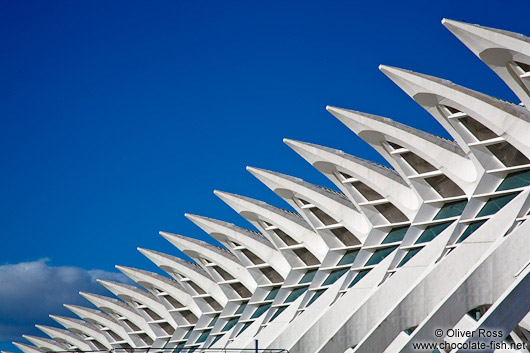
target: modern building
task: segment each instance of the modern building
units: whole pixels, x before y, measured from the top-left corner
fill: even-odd
[[[498,343],[481,351],[527,352],[530,334],[530,224],[526,221],[530,207],[530,94],[530,39],[523,35],[445,19],[442,23],[498,75],[522,101],[517,105],[456,85],[450,81],[382,65],[379,69],[433,116],[455,140],[438,137],[383,117],[335,107],[326,109],[388,160],[391,168],[358,158],[336,149],[290,140],[284,142],[334,183],[338,191],[307,183],[302,179],[249,166],[248,171],[287,202],[294,211],[281,209],[251,198],[220,191],[214,193],[250,223],[255,230],[245,229],[229,223],[196,215],[185,216],[222,244],[224,248],[183,236],[162,232],[162,236],[195,261],[190,262],[157,251],[138,249],[169,276],[132,268],[116,266],[140,287],[105,281],[100,282],[117,297],[80,293],[100,310],[65,304],[79,319],[50,316],[66,329],[38,326],[50,339],[24,336],[31,344],[14,343],[25,353],[73,350],[88,351],[151,348],[177,352],[197,348],[254,349],[257,340],[260,349],[285,349],[292,353],[327,352],[438,352],[463,351],[472,345]],[[418,347],[418,343],[442,343],[437,347]]]

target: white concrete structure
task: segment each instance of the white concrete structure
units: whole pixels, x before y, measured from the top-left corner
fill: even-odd
[[[453,352],[468,351],[529,352],[525,345],[530,343],[530,225],[526,222],[530,208],[530,113],[526,107],[530,102],[530,39],[521,35],[444,19],[442,23],[504,80],[522,102],[517,106],[437,78],[383,65],[379,69],[442,124],[455,141],[435,136],[389,119],[332,106],[326,109],[386,158],[391,168],[358,158],[335,149],[286,139],[285,143],[331,180],[340,191],[314,185],[295,177],[252,167],[246,169],[284,200],[294,211],[284,210],[247,197],[216,191],[216,195],[254,226],[256,230],[245,229],[226,222],[186,213],[186,217],[223,245],[224,249],[189,237],[163,232],[159,233],[196,262],[189,262],[160,252],[143,249],[138,250],[173,278],[120,265],[116,267],[143,288],[107,281],[99,282],[118,298],[80,293],[102,311],[76,306],[66,306],[83,320],[51,316],[67,330],[37,325],[51,339],[23,336],[34,345],[15,343],[25,353],[72,350],[148,349],[182,352],[200,348],[252,349],[257,339],[261,349],[284,349],[294,352]]]

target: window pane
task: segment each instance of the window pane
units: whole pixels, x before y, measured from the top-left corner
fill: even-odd
[[[241,305],[240,305],[238,309],[236,310],[235,315],[242,314],[246,306],[246,303],[245,303]]]
[[[441,195],[443,198],[454,197],[464,195],[463,190],[455,183],[445,175],[439,175],[431,177],[424,179],[429,185],[435,189],[437,193]]]
[[[292,291],[287,298],[286,297],[285,303],[289,303],[294,301],[308,289],[307,285],[306,287],[298,288]]]
[[[375,251],[366,264],[366,266],[374,265],[379,263],[380,262],[393,251],[398,247],[396,246],[395,246],[387,248],[381,249]]]
[[[463,117],[459,119],[459,120],[471,134],[472,134],[480,141],[482,141],[498,137],[498,136],[489,129],[474,119],[467,116],[468,117]]]
[[[327,214],[318,208],[312,208],[311,211],[324,225],[331,225],[339,223]]]
[[[207,337],[209,336],[210,330],[206,330],[208,331],[204,331],[199,337],[196,342],[197,343],[201,343],[205,341],[206,341]]]
[[[322,286],[330,285],[334,283],[343,275],[350,269],[347,268],[345,269],[335,270],[331,272],[323,283]]]
[[[490,198],[479,212],[476,217],[480,217],[489,215],[494,214],[498,211],[514,198],[518,193],[514,193],[512,194],[499,196]]]
[[[499,191],[513,189],[530,185],[530,170],[521,171],[508,174],[495,191]]]
[[[251,319],[256,318],[260,316],[266,311],[270,308],[271,304],[270,303],[268,304],[260,305],[256,310],[251,317]]]
[[[274,299],[276,296],[280,289],[280,287],[274,287],[270,292],[265,298],[264,300],[274,300]]]
[[[404,257],[400,262],[397,267],[400,267],[407,263],[411,258],[419,252],[422,248],[418,248],[408,251],[407,253]]]
[[[405,160],[417,173],[421,174],[429,172],[437,170],[436,169],[436,168],[422,158],[411,152],[406,152],[401,154],[401,155]]]
[[[308,266],[316,265],[320,264],[320,263],[317,258],[308,251],[305,249],[296,249],[292,251]]]
[[[461,243],[463,241],[468,237],[476,230],[486,222],[486,220],[480,220],[482,221],[475,222],[468,225],[468,226],[457,241],[457,243]]]
[[[231,318],[226,324],[221,331],[222,332],[228,331],[229,330],[238,322],[238,318]]]
[[[352,184],[358,192],[362,194],[364,198],[368,201],[371,201],[383,199],[383,197],[378,193],[376,191],[369,187],[365,184],[359,181],[357,181],[353,183]]]
[[[405,226],[403,227],[392,228],[382,242],[382,244],[384,244],[402,241],[409,227]]]
[[[322,290],[315,291],[314,295],[312,297],[306,306],[310,306],[317,298],[318,300],[318,297],[326,290],[324,289],[320,289]]]
[[[353,263],[359,251],[357,250],[353,251],[350,251],[345,253],[344,255],[337,264],[337,266],[340,266]]]
[[[445,222],[443,223],[429,226],[422,232],[420,236],[415,243],[416,244],[428,242],[435,238],[438,235],[449,226],[449,225],[454,222]]]
[[[280,229],[276,229],[272,231],[288,246],[295,245],[296,245],[299,243],[296,241],[291,237]]]
[[[461,201],[457,201],[444,204],[443,206],[436,215],[433,219],[435,220],[453,217],[461,215],[467,203],[467,200],[463,200]]]
[[[353,287],[356,283],[360,281],[370,270],[361,270],[363,271],[359,271],[355,278],[353,280],[348,287],[349,288]]]
[[[253,322],[248,322],[246,323],[245,323],[243,327],[241,329],[238,334],[238,336],[248,328],[252,323]]]
[[[529,164],[530,162],[524,155],[507,142],[503,142],[497,144],[486,146],[487,149],[499,159],[501,163],[508,167]]]
[[[405,222],[408,221],[407,217],[396,207],[391,203],[387,203],[377,205],[373,205],[379,212],[384,217],[391,223]]]
[[[274,314],[271,318],[270,321],[272,321],[282,313],[287,307],[288,306],[286,306],[278,308]]]
[[[340,227],[340,228],[329,229],[341,242],[347,246],[351,246],[360,245],[361,243],[355,236],[344,227]]]
[[[317,271],[316,268],[315,270],[311,270],[305,273],[304,275],[299,282],[299,284],[306,283],[310,283],[313,279]]]

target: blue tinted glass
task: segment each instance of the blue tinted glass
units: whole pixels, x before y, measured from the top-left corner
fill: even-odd
[[[461,200],[463,201],[459,201],[447,203],[443,205],[443,206],[436,215],[433,219],[435,220],[453,217],[461,215],[467,203],[467,200]]]
[[[346,268],[345,269],[335,270],[331,272],[323,283],[322,286],[324,286],[332,284],[336,282],[336,281],[350,269]]]
[[[514,193],[512,194],[504,195],[490,198],[479,212],[476,217],[480,217],[489,215],[494,214],[503,207],[515,197],[519,193]]]
[[[406,227],[400,227],[391,229],[390,231],[382,242],[382,244],[391,243],[401,241],[403,240],[403,238],[409,227],[405,226]]]
[[[260,316],[266,311],[270,308],[271,304],[271,303],[267,304],[264,304],[259,306],[256,310],[251,317],[251,319],[256,318]]]
[[[375,251],[366,264],[366,266],[374,265],[379,263],[380,262],[393,251],[398,247],[396,246],[395,246],[387,248],[381,249]]]
[[[348,287],[349,288],[353,287],[356,283],[360,281],[370,270],[361,270],[363,271],[359,271],[355,278],[353,280]]]
[[[407,253],[398,265],[397,267],[401,267],[402,266],[406,263],[423,248],[417,248],[409,251]]]
[[[306,286],[304,287],[298,288],[292,291],[287,298],[286,297],[285,303],[289,303],[294,301],[308,289],[308,287]]]
[[[499,191],[513,189],[530,185],[530,170],[521,171],[508,174],[495,191]]]
[[[326,289],[323,289],[316,291],[313,296],[308,303],[307,306],[310,306],[325,290]]]
[[[461,243],[463,241],[472,234],[472,233],[486,222],[486,220],[483,220],[469,224],[458,240],[457,243]]]
[[[445,222],[438,224],[429,226],[421,233],[420,237],[416,240],[415,244],[423,243],[431,241],[433,239],[449,226],[452,222]]]
[[[316,268],[315,270],[311,270],[305,273],[301,280],[300,279],[299,284],[306,283],[310,283],[313,279],[317,271]]]

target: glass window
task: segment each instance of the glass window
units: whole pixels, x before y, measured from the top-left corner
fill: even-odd
[[[315,291],[309,302],[308,302],[306,306],[308,307],[309,306],[325,291],[325,289],[320,289],[322,290]]]
[[[313,214],[325,225],[333,225],[338,223],[336,220],[329,216],[329,215],[318,208],[315,207],[315,208],[310,209]]]
[[[231,283],[229,284],[232,289],[240,296],[243,298],[247,298],[251,296],[252,294],[242,283],[238,282],[239,283]]]
[[[260,316],[266,311],[270,308],[271,304],[272,303],[267,303],[269,304],[264,304],[259,306],[256,310],[251,317],[251,319],[252,319],[256,318]]]
[[[279,291],[280,289],[280,287],[274,287],[265,298],[264,300],[274,300],[274,299]]]
[[[337,266],[341,266],[344,265],[351,264],[353,263],[359,251],[357,250],[353,250],[355,251],[349,251],[344,254],[344,255],[337,264]]]
[[[462,201],[457,201],[453,202],[445,203],[433,219],[435,220],[453,217],[461,215],[467,203],[467,200],[460,200]]]
[[[431,177],[424,179],[434,190],[444,198],[453,197],[464,195],[463,190],[455,183],[445,175],[440,175]]]
[[[210,322],[208,325],[208,327],[213,327],[218,319],[218,316],[215,316]]]
[[[426,230],[424,230],[416,241],[415,244],[423,243],[428,242],[432,240],[443,231],[452,223],[453,223],[451,220],[450,222],[446,222],[429,226],[424,229]]]
[[[347,246],[351,246],[360,245],[361,243],[355,236],[344,227],[338,227],[340,228],[329,229],[341,242]]]
[[[173,352],[174,353],[179,353],[187,350],[184,349],[183,348],[185,344],[184,342],[178,344]],[[98,341],[94,341],[92,342],[96,342]]]
[[[528,158],[510,144],[507,142],[502,142],[500,143],[486,146],[487,149],[499,159],[499,161],[508,167],[516,166],[521,165],[530,164]]]
[[[374,206],[380,214],[384,217],[391,223],[405,222],[409,219],[396,207],[391,203],[389,202],[384,204],[374,205]]]
[[[233,318],[229,320],[222,329],[221,332],[224,332],[229,330],[234,326],[235,326],[238,321],[238,318]]]
[[[246,249],[241,249],[242,253],[254,264],[261,264],[265,262],[260,258],[250,251]]]
[[[403,147],[395,143],[388,141],[387,141],[390,146],[395,150],[397,150],[403,148]]]
[[[365,270],[359,271],[355,277],[349,285],[348,288],[350,288],[352,287],[364,277],[370,270],[366,269],[368,270]]]
[[[223,335],[217,335],[209,346],[210,347],[212,347],[219,339],[223,337]]]
[[[263,274],[265,276],[272,282],[270,283],[278,283],[283,281],[283,277],[271,267],[267,267],[265,268],[261,268],[260,270]]]
[[[467,227],[460,237],[457,241],[457,243],[461,243],[463,241],[468,237],[476,230],[486,222],[486,220],[482,220],[480,221],[474,222],[468,225]]]
[[[296,245],[299,243],[296,241],[291,237],[280,229],[276,229],[272,231],[288,246],[295,245]]]
[[[514,198],[518,193],[512,193],[514,194],[503,195],[490,198],[482,208],[479,212],[476,217],[480,217],[489,215],[494,214],[498,211]]]
[[[382,242],[382,244],[384,244],[398,242],[402,241],[409,227],[406,226],[402,227],[392,228]]]
[[[299,284],[306,283],[310,283],[313,279],[317,271],[315,268],[314,270],[310,270],[305,273],[299,282]]]
[[[416,248],[407,252],[406,254],[400,262],[397,267],[401,267],[405,264],[415,255],[423,248]]]
[[[520,171],[508,174],[505,178],[500,184],[497,188],[496,191],[508,190],[522,187],[530,185],[530,170],[523,170],[525,171]]]
[[[334,283],[343,275],[350,269],[346,268],[345,269],[335,270],[331,272],[323,283],[322,286],[330,285]]]
[[[207,331],[203,331],[203,332],[199,337],[196,342],[196,343],[200,343],[204,342],[208,338],[210,331],[211,330],[205,330]]]
[[[397,248],[397,246],[393,246],[387,248],[376,250],[370,258],[366,264],[366,266],[374,265],[379,263],[380,262],[393,251]]]
[[[306,287],[304,287],[298,288],[292,291],[287,298],[286,297],[285,303],[289,303],[294,301],[308,289],[307,285]]]
[[[280,315],[287,307],[288,306],[286,306],[278,308],[274,314],[271,318],[270,321],[272,321]]]
[[[498,137],[495,133],[471,117],[467,116],[468,117],[463,117],[459,119],[459,120],[466,129],[472,134],[480,141],[482,141]]]
[[[383,199],[383,197],[378,193],[376,191],[369,187],[365,184],[359,181],[357,181],[352,183],[352,184],[359,193],[368,201],[373,201]]]
[[[245,304],[240,305],[234,314],[236,315],[241,314],[242,314],[244,310],[246,307],[247,303],[243,303]]]
[[[245,323],[241,329],[238,334],[238,336],[246,330],[252,323],[253,322],[249,322]]]
[[[436,169],[436,168],[422,158],[411,152],[406,152],[401,154],[401,156],[417,173],[421,174],[429,172],[437,170]]]
[[[315,256],[305,249],[296,249],[292,251],[308,266],[316,265],[321,264]]]

